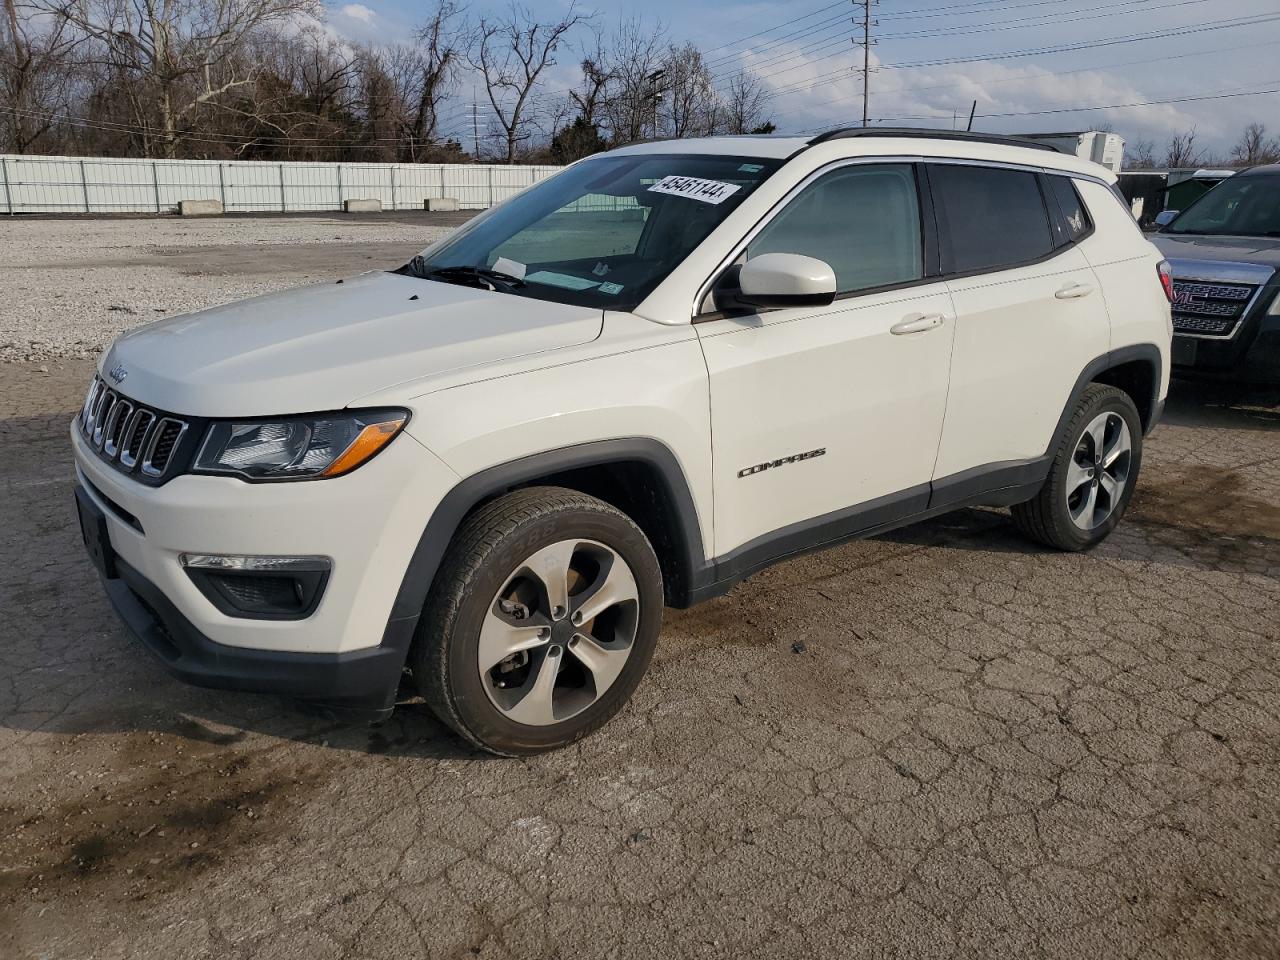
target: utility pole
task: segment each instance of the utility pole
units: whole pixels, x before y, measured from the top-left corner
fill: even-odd
[[[476,89],[473,85],[472,121],[473,119],[473,150],[476,162],[480,162],[480,158],[478,134],[478,112],[476,94]]]
[[[661,84],[665,76],[665,69],[658,69],[647,76],[653,108],[653,139],[658,139],[659,115],[659,110],[663,95]]]
[[[852,0],[855,10],[860,2],[863,11],[862,28],[863,66],[862,70],[863,84],[863,98],[862,127],[869,126],[870,49],[873,43],[871,35],[871,29],[874,24],[871,17],[871,8],[879,0]],[[859,44],[854,40],[855,46]]]

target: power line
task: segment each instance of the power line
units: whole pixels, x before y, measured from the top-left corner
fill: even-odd
[[[708,61],[708,66],[714,68],[739,59],[748,54],[765,52],[768,48],[782,45],[788,40],[812,35],[837,25],[843,26],[848,20],[847,14],[843,12],[835,16],[804,27],[758,45],[735,51]]]
[[[1077,68],[1061,71],[1043,71],[1022,73],[996,79],[985,79],[980,81],[982,86],[990,86],[1026,80],[1059,77],[1169,61],[1279,45],[1280,40],[1275,40],[1183,53]],[[957,83],[953,80],[945,83],[882,88],[878,91],[883,94],[898,93],[912,93],[931,90],[954,88]],[[861,94],[856,92],[816,102],[815,105],[824,106],[856,98]]]
[[[816,52],[840,46],[843,38],[831,38],[811,43],[788,55],[777,56],[770,60],[749,65],[757,79],[764,80],[838,56],[841,50],[819,56],[803,57],[804,52]],[[1131,9],[1117,10],[1114,5],[1083,8],[1075,12],[1086,13],[1101,10],[1109,12],[1075,18],[1063,18],[1059,15],[1052,22],[1056,25],[1079,22],[1204,3],[1209,0],[1175,0],[1169,3],[1150,5],[1150,0],[1122,0],[1122,5]],[[974,29],[963,31],[974,34],[1040,26],[1046,21],[1038,20],[1034,22],[989,23],[972,25]],[[759,68],[791,61],[802,58],[802,63],[786,68],[763,71]],[[920,33],[916,40],[928,36],[947,36],[959,31],[950,30],[932,33]],[[711,77],[713,85],[724,81],[734,74],[727,72]],[[880,39],[909,37],[909,34],[880,34]],[[834,76],[841,71],[836,71],[819,78]],[[896,69],[898,65],[881,65]],[[855,40],[855,46],[861,45]]]
[[[405,142],[403,137],[373,137],[344,141],[326,137],[296,137],[286,134],[259,134],[244,136],[225,134],[208,133],[204,135],[184,134],[179,137],[183,141],[231,146],[236,145],[248,146],[255,144],[272,147],[309,146],[318,145],[346,149],[384,149],[387,145]],[[18,114],[33,118],[54,120],[74,126],[100,130],[104,132],[126,134],[134,133],[155,134],[156,128],[141,125],[79,118],[66,114],[50,113],[16,110]],[[445,137],[455,134],[457,130],[446,133],[436,133],[437,137]]]
[[[1231,18],[1159,31],[1042,47],[967,56],[905,62],[881,63],[877,69],[890,70],[917,69],[930,66],[953,65],[985,61],[1015,59],[1144,42],[1247,26],[1257,26],[1280,20],[1280,14],[1264,14],[1246,18]],[[771,98],[809,91],[819,86],[828,78],[844,74],[841,70],[778,88],[770,93]]]
[[[765,60],[748,64],[751,72],[762,78],[787,72],[797,67],[766,71],[763,68],[798,59],[805,59],[807,64],[826,57],[812,58],[803,57],[805,53],[815,53],[821,49],[828,49],[834,44],[839,45],[841,53],[845,50],[845,43],[852,38],[846,25],[841,28],[838,35],[825,37],[811,42],[788,53],[783,53]],[[723,71],[712,76],[713,83],[735,75],[744,67],[743,61],[738,60],[738,69]],[[856,4],[862,0],[854,0]]]
[[[1158,31],[1036,48],[969,56],[942,58],[880,65],[885,69],[905,69],[973,62],[983,60],[1017,59],[1027,57],[1134,43],[1246,26],[1256,26],[1280,20],[1280,13],[1255,15],[1217,20]]]
[[[880,18],[884,20],[905,19],[925,19],[941,17],[966,16],[985,13],[987,7],[996,7],[1003,11],[1047,6],[1060,7],[1063,0],[1030,0],[1030,2],[1006,3],[1001,0],[983,0],[983,2],[975,2],[945,6],[884,13]]]
[[[1085,107],[1059,108],[1030,111],[978,114],[978,118],[989,119],[1028,116],[1041,116],[1080,112],[1090,112],[1102,110],[1121,109],[1195,102],[1202,102],[1276,94],[1280,92],[1280,86],[1274,86],[1267,89],[1210,95],[1170,98],[1117,104],[1097,105]]]
[[[1067,12],[1093,15],[1063,17],[1061,13],[1043,14],[1033,17],[961,25],[953,27],[883,34],[884,38],[901,39],[925,39],[943,36],[968,35],[1000,32],[1051,25],[1056,26],[1162,10],[1206,3],[1210,0],[1183,0],[1155,5],[1146,0],[1124,0],[1124,2]]]
[[[705,53],[712,53],[751,39],[765,35],[774,31],[793,24],[834,8],[844,6],[844,0],[837,1],[797,18],[792,18],[782,23],[741,38],[720,45],[709,49]]]
[[[1141,107],[1248,97],[1280,93],[1280,80],[1264,82],[1269,86],[1263,89],[1242,91],[1232,89],[1246,84],[1234,84],[1210,94],[1179,96],[1132,102],[1074,107],[1048,108],[1038,110],[975,114],[977,119],[993,119],[1081,112],[1093,112],[1102,110],[1136,108]],[[928,115],[888,116],[875,118],[875,122],[931,121],[952,119],[952,115],[937,113]],[[829,124],[802,131],[797,135],[821,132],[833,126]]]

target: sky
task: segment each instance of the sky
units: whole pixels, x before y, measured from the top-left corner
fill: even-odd
[[[1257,120],[1280,136],[1280,2],[1267,0],[882,0],[874,5],[870,118],[883,125],[965,127],[973,101],[977,101],[974,129],[1001,133],[1083,130],[1109,126],[1129,141],[1152,140],[1160,156],[1172,134],[1194,128],[1205,151],[1224,157],[1246,124]],[[862,1],[833,3],[815,0],[788,3],[655,0],[640,4],[611,0],[579,1],[576,9],[595,13],[594,21],[607,35],[621,18],[638,17],[676,42],[693,41],[705,51],[719,84],[742,66],[755,70],[771,92],[768,108],[781,133],[799,133],[861,123],[862,51],[851,42],[861,38]],[[425,5],[413,0],[362,0],[328,6],[331,28],[354,41],[393,42],[409,36]],[[576,65],[591,32],[584,29],[563,49],[543,82],[547,93],[564,92],[579,77]],[[470,132],[471,78],[467,78],[444,113],[446,133]],[[555,20],[568,8],[568,0],[527,0],[527,7],[542,20]],[[471,16],[503,12],[505,4],[480,1],[470,5]]]

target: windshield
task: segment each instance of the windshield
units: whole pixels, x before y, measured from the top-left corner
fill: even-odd
[[[1237,175],[1226,180],[1212,189],[1171,222],[1164,232],[1175,234],[1201,234],[1270,237],[1280,237],[1280,175],[1263,175],[1243,176]]]
[[[780,161],[754,158],[675,154],[602,157],[579,163],[475,219],[451,237],[431,247],[400,271],[427,279],[474,285],[520,296],[615,310],[632,310],[761,183],[781,165]]]

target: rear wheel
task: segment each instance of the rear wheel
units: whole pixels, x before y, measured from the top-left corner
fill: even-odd
[[[1120,389],[1100,384],[1089,384],[1060,438],[1047,480],[1035,498],[1011,508],[1017,527],[1029,537],[1059,549],[1074,551],[1087,550],[1106,538],[1119,522],[1129,502],[1139,471],[1142,449],[1141,420],[1131,398]]]
[[[658,562],[644,534],[629,518],[603,502],[572,490],[544,487],[517,491],[486,505],[465,521],[446,556],[431,592],[410,659],[421,693],[438,717],[475,746],[504,755],[530,754],[568,745],[603,725],[625,704],[646,670],[660,629],[663,591]]]

